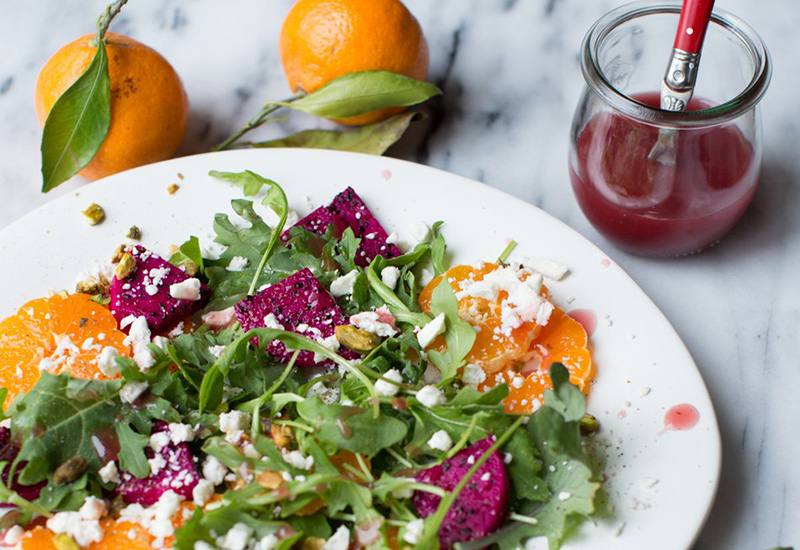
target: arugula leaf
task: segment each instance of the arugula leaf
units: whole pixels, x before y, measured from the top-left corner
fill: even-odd
[[[404,113],[385,120],[359,127],[348,128],[343,130],[305,130],[282,138],[261,142],[239,144],[257,148],[295,147],[351,151],[377,155],[381,155],[392,145],[400,139],[417,113]]]
[[[465,363],[464,359],[472,348],[476,337],[475,329],[458,315],[458,301],[450,284],[444,276],[433,292],[430,307],[433,315],[445,314],[446,330],[444,334],[447,350],[443,353],[432,349],[427,353],[431,361],[440,371],[442,375],[442,381],[438,384],[441,386],[445,385],[457,375],[458,371]]]
[[[122,384],[121,380],[100,381],[75,379],[66,374],[56,375],[44,372],[33,388],[26,394],[15,401],[10,410],[14,422],[12,428],[15,438],[23,442],[17,460],[27,462],[20,475],[19,482],[29,486],[45,479],[48,473],[75,456],[81,456],[87,460],[91,468],[99,470],[103,465],[91,441],[92,434],[114,424],[120,405],[118,394]],[[47,426],[47,430],[41,434],[41,426]]]
[[[326,404],[314,395],[297,404],[297,411],[301,417],[314,428],[316,437],[322,441],[332,443],[338,448],[371,456],[383,449],[399,442],[405,437],[408,428],[405,423],[393,417],[384,414],[375,418],[365,410],[359,407],[350,407],[337,404]]]
[[[277,103],[282,106],[316,116],[335,119],[341,119],[391,107],[415,105],[442,93],[434,84],[386,71],[364,71],[345,74],[334,79],[313,93],[294,101]]]
[[[51,510],[74,511],[79,509],[84,503],[90,493],[87,488],[89,478],[88,473],[85,473],[72,483],[60,485],[55,485],[51,479],[47,486],[43,488],[36,502],[36,504],[47,510]]]
[[[204,258],[203,260],[199,239],[195,236],[191,236],[188,240],[179,247],[179,251],[174,253],[169,259],[169,262],[174,265],[179,266],[191,262],[198,266],[201,273],[204,272]]]
[[[110,83],[107,54],[104,42],[99,39],[96,52],[88,68],[57,100],[48,114],[43,130],[41,146],[43,183],[42,192],[47,193],[76,174],[90,162],[100,148],[106,137],[110,127],[111,117]]]
[[[433,236],[430,246],[431,248],[431,259],[435,275],[443,275],[447,270],[447,266],[445,258],[447,247],[444,238],[441,234],[440,229],[443,224],[441,221],[437,221],[431,228]]]
[[[127,422],[120,422],[113,425],[119,441],[119,460],[121,469],[140,479],[145,478],[150,474],[150,467],[144,449],[149,445],[149,436],[135,432]]]

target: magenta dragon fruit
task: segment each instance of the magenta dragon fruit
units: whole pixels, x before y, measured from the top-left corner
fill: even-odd
[[[21,497],[29,501],[35,500],[39,495],[46,482],[41,482],[34,485],[22,485],[17,482],[19,474],[24,466],[24,463],[19,465],[15,474],[13,482],[9,483],[9,470],[10,466],[16,458],[19,450],[11,440],[11,430],[6,427],[0,427],[0,462],[6,462],[7,464],[0,477],[4,485],[8,486]],[[0,503],[0,508],[13,507],[13,505],[6,503]]]
[[[335,225],[339,234],[349,226],[353,231],[355,236],[361,239],[355,262],[359,266],[363,267],[369,264],[378,255],[388,258],[393,258],[402,254],[396,245],[392,243],[387,243],[388,234],[353,188],[349,187],[334,197],[330,205],[319,208],[294,225],[301,227],[322,236],[331,224]],[[288,229],[280,237],[285,243],[288,239]]]
[[[146,456],[155,466],[152,474],[143,479],[137,478],[126,472],[121,473],[121,481],[115,490],[127,504],[151,505],[157,502],[164,492],[171,490],[188,501],[193,499],[192,493],[200,478],[196,465],[196,460],[189,447],[186,443],[169,443],[156,452],[150,446],[145,449]],[[169,433],[168,425],[163,422],[156,422],[153,426],[153,433]]]
[[[129,247],[128,251],[136,260],[136,267],[131,274],[123,279],[113,278],[110,290],[110,310],[119,323],[128,316],[137,317],[144,316],[151,331],[155,334],[165,334],[180,322],[190,317],[206,304],[211,295],[211,289],[197,280],[195,288],[199,285],[199,292],[196,293],[197,299],[180,299],[172,296],[170,286],[178,284],[191,285],[194,281],[182,270],[141,246]]]
[[[321,341],[334,335],[336,326],[348,324],[348,320],[332,296],[322,285],[310,270],[306,268],[262,290],[255,295],[247,297],[235,306],[235,316],[245,331],[260,327],[277,328],[298,333],[315,340]],[[276,340],[267,344],[266,351],[280,361],[287,363],[293,354],[283,343]],[[314,353],[302,350],[296,361],[297,366],[311,366],[331,363],[330,361],[318,362],[314,360]],[[357,353],[343,347],[338,352],[347,359],[358,358]]]
[[[509,506],[510,482],[502,457],[498,452],[494,452],[472,477],[461,492],[440,526],[438,534],[442,550],[448,550],[457,542],[465,542],[482,538],[493,532],[503,524]],[[452,491],[458,484],[472,466],[494,443],[490,437],[479,441],[437,466],[419,472],[415,477],[420,482],[440,487],[446,491]],[[434,514],[440,503],[440,497],[427,492],[415,491],[412,497],[412,503],[419,517],[424,518]]]

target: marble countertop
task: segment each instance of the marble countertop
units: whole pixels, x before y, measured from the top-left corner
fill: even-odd
[[[405,0],[424,28],[431,50],[431,79],[444,90],[444,98],[434,103],[430,119],[391,151],[392,155],[434,166],[485,182],[545,209],[594,241],[629,272],[672,321],[699,365],[717,410],[723,441],[723,466],[719,495],[696,549],[756,550],[800,543],[800,471],[795,466],[800,447],[797,426],[800,379],[797,351],[800,328],[800,191],[800,104],[797,100],[800,5],[792,0],[721,0],[718,5],[741,16],[760,32],[771,50],[775,69],[772,85],[762,105],[764,129],[764,161],[760,188],[745,218],[720,245],[699,255],[674,261],[637,258],[614,249],[586,222],[570,191],[566,160],[570,121],[583,84],[577,56],[584,32],[601,14],[624,3],[618,0]],[[112,28],[148,44],[168,58],[184,80],[192,105],[188,134],[179,154],[201,153],[243,124],[265,100],[283,98],[289,94],[277,54],[277,32],[292,1],[235,0],[224,5],[212,0],[132,0]],[[107,1],[74,0],[27,2],[8,0],[0,6],[0,228],[42,204],[85,183],[75,180],[47,196],[40,195],[39,150],[40,130],[34,112],[32,95],[36,75],[47,58],[60,46],[91,30]],[[261,132],[262,137],[314,123],[297,116],[295,122]]]

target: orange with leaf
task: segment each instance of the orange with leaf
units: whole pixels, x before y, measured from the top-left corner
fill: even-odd
[[[548,372],[551,364],[558,362],[563,363],[570,373],[570,380],[587,393],[594,370],[588,346],[588,337],[582,325],[558,308],[553,308],[547,319],[540,324],[534,319],[523,320],[516,326],[503,327],[504,303],[509,297],[507,290],[500,290],[494,299],[461,293],[458,300],[459,316],[476,329],[475,342],[465,358],[466,363],[482,369],[482,380],[478,385],[479,390],[486,391],[500,383],[508,384],[510,392],[504,403],[507,413],[529,413],[541,406],[545,389],[553,387]],[[503,267],[492,263],[484,263],[477,266],[460,265],[449,269],[444,275],[456,292],[474,283],[479,283]],[[420,293],[419,304],[423,311],[430,313],[432,293],[442,280],[440,276],[433,279]],[[444,350],[446,346],[444,338],[439,335],[427,349]],[[518,272],[519,282],[523,283],[534,274],[525,270]],[[548,288],[541,286],[540,299],[547,300],[549,296]]]
[[[66,371],[75,377],[89,379],[107,379],[98,366],[98,358],[104,347],[114,348],[120,356],[130,356],[129,347],[124,343],[125,335],[117,329],[116,321],[108,309],[92,300],[88,295],[58,293],[48,298],[39,298],[26,303],[13,315],[0,322],[0,387],[7,389],[6,406],[19,394],[26,393],[35,385],[44,370],[56,374]]]

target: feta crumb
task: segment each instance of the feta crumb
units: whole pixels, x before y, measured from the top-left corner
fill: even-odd
[[[114,461],[110,461],[98,471],[98,473],[103,483],[112,483],[116,484],[120,482],[120,478],[118,469]]]
[[[374,384],[375,392],[379,396],[391,397],[397,395],[399,388],[398,384],[403,383],[403,378],[400,372],[395,369],[391,369],[384,374],[383,373],[383,378],[396,382],[395,384],[383,379],[379,380]]]
[[[248,259],[241,256],[234,256],[231,260],[226,268],[228,272],[229,271],[236,272],[244,270],[248,263]]]
[[[513,455],[510,453],[505,453],[503,457],[503,460],[504,464],[509,464],[511,463],[513,459]]]
[[[310,470],[314,464],[314,460],[312,456],[305,457],[299,450],[292,450],[294,451],[287,452],[283,454],[283,459],[289,464],[297,469],[306,470]]]
[[[216,547],[204,541],[200,540],[199,540],[194,543],[193,550],[217,550]],[[132,540],[135,537],[131,537]]]
[[[335,353],[340,349],[340,344],[335,334],[333,334],[326,338],[321,339],[318,343]],[[326,360],[324,356],[315,352],[312,360],[316,363],[320,363]]]
[[[5,536],[3,540],[3,545],[13,547],[20,543],[24,537],[25,531],[20,525],[14,525],[6,531]]]
[[[352,294],[355,281],[359,274],[359,270],[353,270],[345,275],[339,277],[332,282],[330,288],[331,294],[335,297],[343,297],[341,296]]]
[[[416,519],[406,523],[403,539],[406,542],[413,545],[417,544],[421,540],[424,528],[424,523],[423,519]]]
[[[119,356],[118,349],[108,346],[103,348],[97,359],[98,364],[98,368],[106,377],[113,378],[119,375],[119,368],[115,358]]]
[[[239,430],[243,430],[247,428],[250,422],[250,413],[234,410],[229,412],[219,414],[219,427],[221,431],[229,434]]]
[[[350,323],[360,329],[368,331],[381,337],[390,337],[395,335],[397,331],[392,325],[383,321],[381,313],[377,311],[369,311],[361,312],[350,317]],[[386,312],[391,316],[387,308]]]
[[[125,384],[120,391],[120,398],[122,402],[130,404],[134,403],[148,388],[148,383],[145,381],[130,381]]]
[[[207,479],[203,479],[198,482],[193,489],[192,496],[194,504],[198,506],[204,506],[211,498],[215,492],[215,484],[211,481]]]
[[[172,298],[185,300],[196,301],[200,299],[201,295],[200,291],[201,287],[201,283],[199,279],[193,277],[185,280],[179,283],[171,284],[170,287],[170,295]]]
[[[570,492],[564,491],[559,492],[559,493],[557,498],[561,501],[565,501],[569,499],[572,496]]]
[[[194,428],[190,425],[181,423],[171,423],[168,425],[169,433],[169,437],[172,443],[176,445],[183,442],[190,442],[194,440],[195,434]]]
[[[642,387],[639,392],[639,396],[641,397],[645,397],[650,394],[651,390],[651,388],[649,387]]]
[[[524,377],[520,376],[516,376],[511,380],[511,385],[512,387],[517,389],[521,388],[524,383]]]
[[[396,232],[392,232],[387,236],[386,241],[387,244],[395,244],[399,241],[399,236]]]
[[[447,402],[447,400],[443,392],[434,385],[427,385],[417,392],[416,399],[423,405],[430,408],[436,406],[441,405]]]
[[[426,348],[435,338],[437,336],[444,333],[446,329],[446,325],[444,313],[441,313],[417,332],[417,338],[419,343],[422,348]]]
[[[152,367],[155,363],[155,359],[148,348],[151,338],[151,333],[145,317],[140,315],[131,323],[128,335],[123,342],[126,345],[131,346],[133,353],[133,358],[140,370],[145,371]]]
[[[278,321],[276,317],[273,313],[270,313],[265,316],[263,320],[266,328],[278,330],[284,330],[284,326],[280,323]]]
[[[393,266],[387,266],[381,270],[381,279],[382,283],[388,287],[393,290],[396,286],[400,275],[400,271],[397,267]]]
[[[214,346],[210,346],[208,349],[211,354],[216,358],[220,357],[227,347],[228,346],[220,345],[216,345]]]
[[[104,501],[93,496],[88,496],[79,510],[80,517],[84,520],[99,520],[109,512]]]
[[[147,460],[150,467],[151,475],[157,475],[167,464],[166,460],[163,455],[157,454],[152,458]]]
[[[491,477],[491,473],[489,472],[485,472],[480,478],[481,481],[489,481]]]
[[[340,396],[340,391],[338,387],[328,387],[322,382],[317,382],[308,390],[307,397],[316,396],[320,398],[325,404],[332,404],[337,402]]]
[[[348,550],[350,543],[350,533],[348,528],[342,525],[337,530],[324,544],[321,548],[321,550]]]
[[[453,445],[452,439],[447,432],[443,430],[439,430],[432,435],[427,444],[433,449],[438,450],[445,452],[451,449]]]
[[[548,259],[530,258],[523,258],[521,263],[527,267],[532,269],[546,277],[553,280],[561,280],[570,272],[566,265]]]
[[[204,478],[210,481],[215,485],[219,485],[223,483],[228,471],[227,467],[219,461],[216,457],[210,455],[205,458],[202,470]]]
[[[159,453],[162,449],[168,445],[170,441],[170,434],[163,432],[158,432],[156,433],[152,433],[150,437],[149,445],[155,453]]]
[[[201,318],[203,322],[209,325],[214,330],[230,326],[235,322],[235,308],[232,306],[223,310],[210,312],[203,314]]]
[[[277,546],[280,541],[274,534],[267,534],[258,541],[255,546],[254,550],[273,550]]]
[[[66,534],[72,538],[79,546],[87,546],[93,542],[100,542],[104,535],[104,531],[100,524],[99,520],[86,520],[82,518],[79,512],[58,512],[48,519],[46,523],[47,528],[57,534]]]

